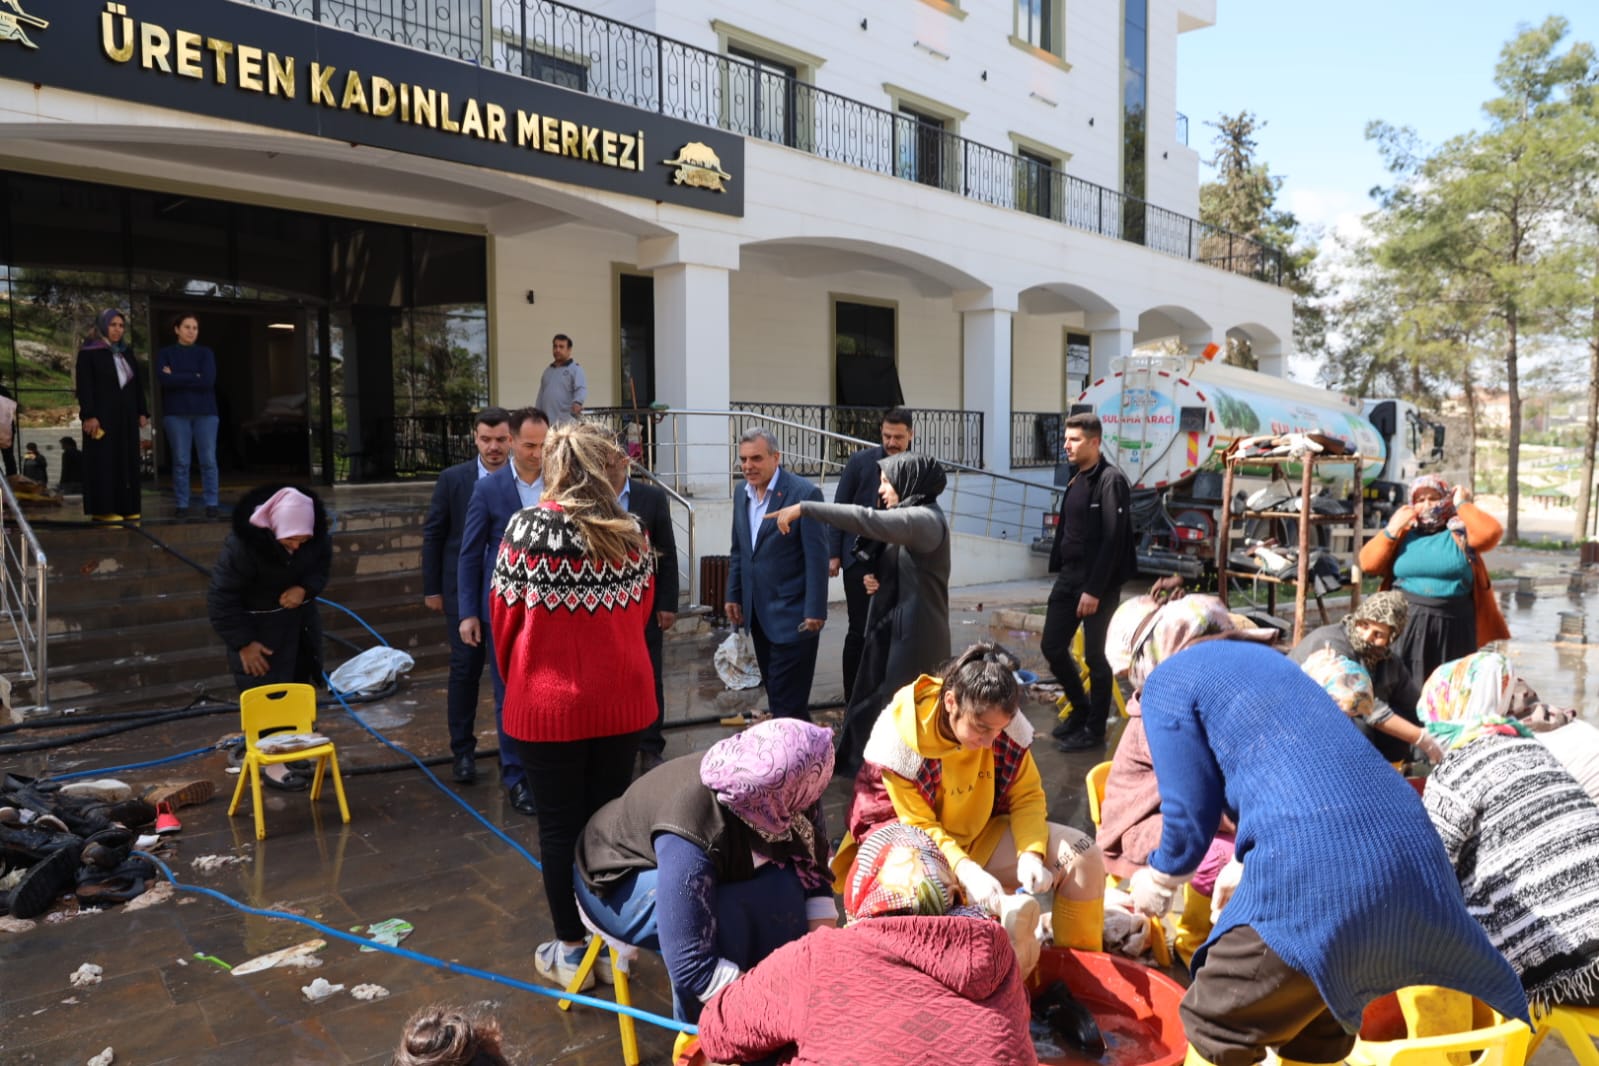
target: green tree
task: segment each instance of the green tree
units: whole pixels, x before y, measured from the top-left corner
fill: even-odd
[[[1367,128],[1399,182],[1382,197],[1389,224],[1376,255],[1382,266],[1403,274],[1433,277],[1439,291],[1479,301],[1499,336],[1509,402],[1506,536],[1515,540],[1518,530],[1522,349],[1527,338],[1548,327],[1548,294],[1558,288],[1550,282],[1563,260],[1552,251],[1561,243],[1573,177],[1580,172],[1587,147],[1572,138],[1574,106],[1594,80],[1593,48],[1582,43],[1557,51],[1568,30],[1565,20],[1551,17],[1538,27],[1524,30],[1503,48],[1494,76],[1500,95],[1484,104],[1488,129],[1457,136],[1425,156],[1415,150],[1414,135],[1381,122]]]
[[[1299,353],[1315,356],[1323,352],[1326,326],[1314,269],[1319,233],[1302,230],[1297,217],[1276,205],[1283,178],[1271,173],[1267,164],[1259,160],[1256,133],[1266,125],[1251,112],[1243,111],[1205,124],[1216,130],[1213,155],[1206,163],[1215,170],[1216,178],[1200,187],[1200,221],[1217,230],[1202,241],[1201,257],[1208,260],[1226,259],[1228,268],[1276,280],[1276,268],[1270,260],[1273,254],[1281,255],[1281,282],[1294,293],[1294,344]],[[1226,361],[1254,370],[1259,364],[1248,338],[1228,337]],[[1264,247],[1251,249],[1247,240]]]

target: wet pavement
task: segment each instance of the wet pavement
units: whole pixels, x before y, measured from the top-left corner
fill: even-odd
[[[77,914],[62,908],[27,927],[0,930],[0,1062],[79,1063],[111,1046],[119,1064],[386,1063],[405,1017],[426,1003],[490,1003],[505,1027],[507,1050],[516,1063],[620,1063],[618,1030],[612,1015],[583,1006],[563,1014],[545,997],[332,941],[315,970],[273,969],[237,978],[197,954],[235,964],[319,935],[298,924],[243,914],[210,897],[182,892],[151,905]],[[415,771],[370,772],[396,760],[339,710],[324,711],[318,726],[339,745],[353,820],[342,825],[331,790],[314,807],[303,793],[266,792],[268,839],[256,842],[247,801],[235,819],[225,815],[233,784],[222,755],[212,754],[173,766],[118,775],[137,786],[201,775],[218,783],[216,798],[178,812],[184,826],[168,859],[181,880],[220,892],[252,907],[296,912],[344,930],[398,917],[414,924],[406,949],[536,983],[530,959],[534,946],[552,935],[537,871]],[[1548,700],[1587,703],[1590,669],[1599,670],[1599,649],[1558,647],[1559,611],[1593,611],[1592,635],[1599,640],[1599,592],[1568,601],[1557,563],[1535,601],[1506,607],[1515,636],[1511,652]],[[47,752],[0,757],[0,766],[22,773],[59,773],[132,763],[210,744],[236,728],[236,717],[218,713]],[[727,693],[711,668],[711,653],[723,634],[706,629],[667,640],[668,722],[731,714],[760,705],[758,693]],[[423,757],[447,754],[442,676],[407,680],[393,698],[358,709],[368,722]],[[1043,603],[1047,584],[1028,582],[952,592],[951,631],[957,649],[979,638],[998,638],[1043,673],[1036,634],[990,626],[995,608]],[[1083,776],[1102,753],[1061,754],[1047,741],[1051,708],[1030,703],[1025,711],[1046,739],[1035,748],[1055,819],[1088,828]],[[483,759],[478,784],[450,788],[536,855],[536,823],[509,808],[492,760]],[[842,696],[839,662],[844,623],[840,604],[825,629],[812,701],[837,704]],[[670,1010],[661,960],[646,954],[633,985],[635,1006],[663,1014]],[[730,732],[718,724],[670,729],[667,757],[707,747]],[[645,1024],[638,1030],[646,1063],[667,1063],[672,1034]],[[329,1000],[309,1004],[299,990],[317,976],[347,987]],[[85,961],[104,967],[101,984],[73,989],[68,976]],[[830,825],[840,826],[847,790],[836,781],[827,796]],[[347,991],[362,983],[383,986],[388,997],[363,1003]],[[1532,1060],[1539,1066],[1572,1061],[1562,1048],[1547,1046]],[[192,865],[206,855],[237,860],[208,873]],[[48,736],[31,732],[4,736],[0,743]],[[486,681],[483,722],[493,723]],[[1554,562],[1538,552],[1528,567]]]

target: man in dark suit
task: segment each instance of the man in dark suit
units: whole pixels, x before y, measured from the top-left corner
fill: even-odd
[[[630,461],[626,451],[619,447],[616,460],[611,468],[611,479],[623,508],[638,517],[647,532],[655,558],[653,605],[646,618],[645,635],[653,669],[657,707],[656,720],[641,733],[636,768],[637,775],[645,773],[662,763],[665,744],[663,728],[664,720],[663,648],[664,632],[675,624],[679,595],[678,559],[669,498],[664,490],[639,478],[630,477]]]
[[[831,525],[827,531],[830,551],[829,576],[838,576],[842,570],[848,615],[848,631],[844,639],[842,658],[843,682],[846,704],[850,701],[865,643],[865,629],[871,599],[865,588],[865,577],[873,572],[872,564],[858,557],[854,551],[861,538]],[[912,413],[902,407],[894,407],[884,415],[880,429],[882,444],[855,452],[846,464],[837,485],[834,502],[872,508],[878,506],[878,490],[881,479],[879,460],[908,450],[913,438]]]
[[[462,784],[475,781],[475,718],[485,657],[484,645],[469,646],[461,639],[457,579],[460,547],[468,506],[475,484],[506,465],[511,442],[507,411],[490,405],[480,412],[474,422],[474,441],[478,455],[473,459],[447,468],[439,476],[423,528],[422,561],[424,603],[429,610],[445,614],[451,650],[447,696],[447,717],[455,781]]]
[[[514,809],[528,816],[537,814],[532,794],[514,742],[504,734],[502,719],[505,686],[492,651],[492,635],[489,631],[489,586],[495,559],[506,524],[516,512],[537,502],[542,490],[542,452],[549,425],[548,417],[538,408],[528,407],[511,412],[508,419],[512,437],[511,461],[500,470],[476,483],[468,503],[459,555],[457,588],[460,618],[459,636],[467,646],[483,648],[489,664],[494,688],[502,780]]]
[[[781,468],[777,440],[767,429],[753,428],[740,435],[739,463],[746,482],[744,492],[734,494],[730,561],[725,612],[734,625],[748,624],[767,694],[771,716],[809,719],[808,705],[819,642],[827,611],[828,550],[825,525],[813,520],[800,520],[798,537],[781,535],[765,516],[795,502],[823,499],[818,488],[808,481]]]

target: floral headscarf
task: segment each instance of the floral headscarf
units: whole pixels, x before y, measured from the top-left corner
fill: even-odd
[[[1464,532],[1464,522],[1456,514],[1453,495],[1455,489],[1439,475],[1427,474],[1416,478],[1410,483],[1407,501],[1411,506],[1417,508],[1416,529],[1423,533],[1434,533],[1446,527],[1457,532]],[[1425,504],[1417,504],[1416,498],[1419,493],[1426,490],[1432,490],[1442,494],[1439,500]]]
[[[1118,609],[1109,626],[1106,643],[1106,655],[1115,674],[1125,672],[1135,693],[1139,692],[1154,669],[1179,651],[1202,639],[1223,635],[1268,644],[1277,636],[1273,630],[1240,627],[1219,597],[1192,594],[1162,605],[1148,595],[1129,600]]]
[[[1364,666],[1329,647],[1314,652],[1301,664],[1304,672],[1321,686],[1346,715],[1353,718],[1367,719],[1375,711],[1375,697],[1371,678]]]
[[[868,835],[859,847],[845,894],[845,912],[851,922],[868,918],[904,915],[941,916],[959,909],[960,887],[944,855],[925,831],[897,822],[889,822]]]
[[[1479,652],[1439,665],[1427,679],[1418,702],[1417,713],[1429,733],[1439,738],[1452,751],[1487,733],[1530,736],[1530,731],[1509,716],[1516,680],[1513,667],[1505,656],[1496,652]]]
[[[701,783],[715,794],[716,799],[770,847],[761,850],[778,864],[792,865],[806,889],[831,883],[826,864],[828,842],[819,801],[832,776],[834,757],[831,730],[798,719],[778,718],[765,721],[713,745],[702,758],[700,770]]]

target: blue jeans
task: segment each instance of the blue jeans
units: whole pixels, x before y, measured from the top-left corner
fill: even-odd
[[[206,507],[215,509],[219,504],[219,481],[216,454],[216,443],[219,420],[217,415],[180,415],[168,414],[162,419],[169,441],[176,508],[187,509],[190,504],[190,463],[191,449],[198,452],[198,459],[201,470],[203,500]]]

